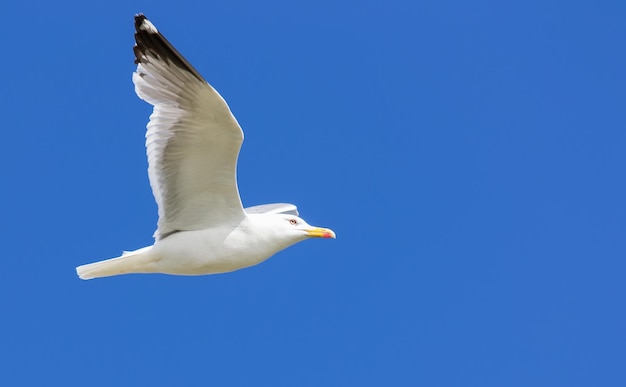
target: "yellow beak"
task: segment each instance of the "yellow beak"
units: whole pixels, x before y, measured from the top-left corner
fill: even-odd
[[[331,230],[327,228],[314,227],[308,230],[307,231],[307,235],[310,237],[328,238],[332,238],[335,239],[336,237],[335,233]]]

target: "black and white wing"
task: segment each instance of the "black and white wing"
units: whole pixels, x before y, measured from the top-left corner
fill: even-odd
[[[148,170],[151,187],[158,206],[159,219],[155,239],[161,239],[176,231],[205,229],[217,224],[237,224],[245,215],[239,195],[236,180],[236,167],[238,155],[243,139],[243,132],[225,101],[177,51],[144,15],[135,16],[135,53],[137,68],[133,76],[136,92],[139,97],[154,106],[147,128],[146,143],[149,166]]]

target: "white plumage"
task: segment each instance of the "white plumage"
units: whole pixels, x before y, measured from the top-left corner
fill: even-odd
[[[243,132],[225,101],[175,49],[143,15],[136,15],[135,52],[137,69],[132,77],[138,97],[155,106],[147,126],[146,145],[149,164],[148,175],[159,213],[158,227],[154,234],[156,244],[131,252],[126,252],[120,257],[77,267],[79,278],[86,279],[131,273],[160,273],[186,275],[196,275],[226,272],[258,264],[279,251],[308,237],[335,238],[334,231],[310,226],[298,216],[296,206],[284,203],[262,205],[244,209],[239,196],[236,179],[236,167],[238,155],[243,139]]]

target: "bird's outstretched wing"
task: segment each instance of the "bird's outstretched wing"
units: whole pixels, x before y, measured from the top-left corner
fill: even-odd
[[[135,16],[135,53],[137,69],[132,77],[138,97],[155,106],[147,126],[146,143],[149,166],[149,179],[158,207],[159,218],[155,238],[161,239],[176,231],[205,229],[215,224],[237,224],[245,215],[236,184],[236,167],[238,155],[243,139],[243,132],[225,101],[177,51],[144,15]]]

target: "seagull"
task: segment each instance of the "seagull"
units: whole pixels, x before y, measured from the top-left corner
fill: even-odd
[[[137,95],[154,107],[147,126],[146,141],[149,180],[158,208],[159,219],[153,245],[125,252],[119,257],[79,266],[75,270],[82,280],[133,273],[158,273],[190,276],[230,272],[259,264],[285,248],[308,238],[335,238],[335,233],[330,229],[311,226],[300,217],[295,204],[277,203],[243,208],[237,187],[236,168],[238,155],[243,139],[243,132],[224,99],[219,94],[166,39],[142,13],[135,16],[135,45],[133,49],[137,68],[132,77]]]

